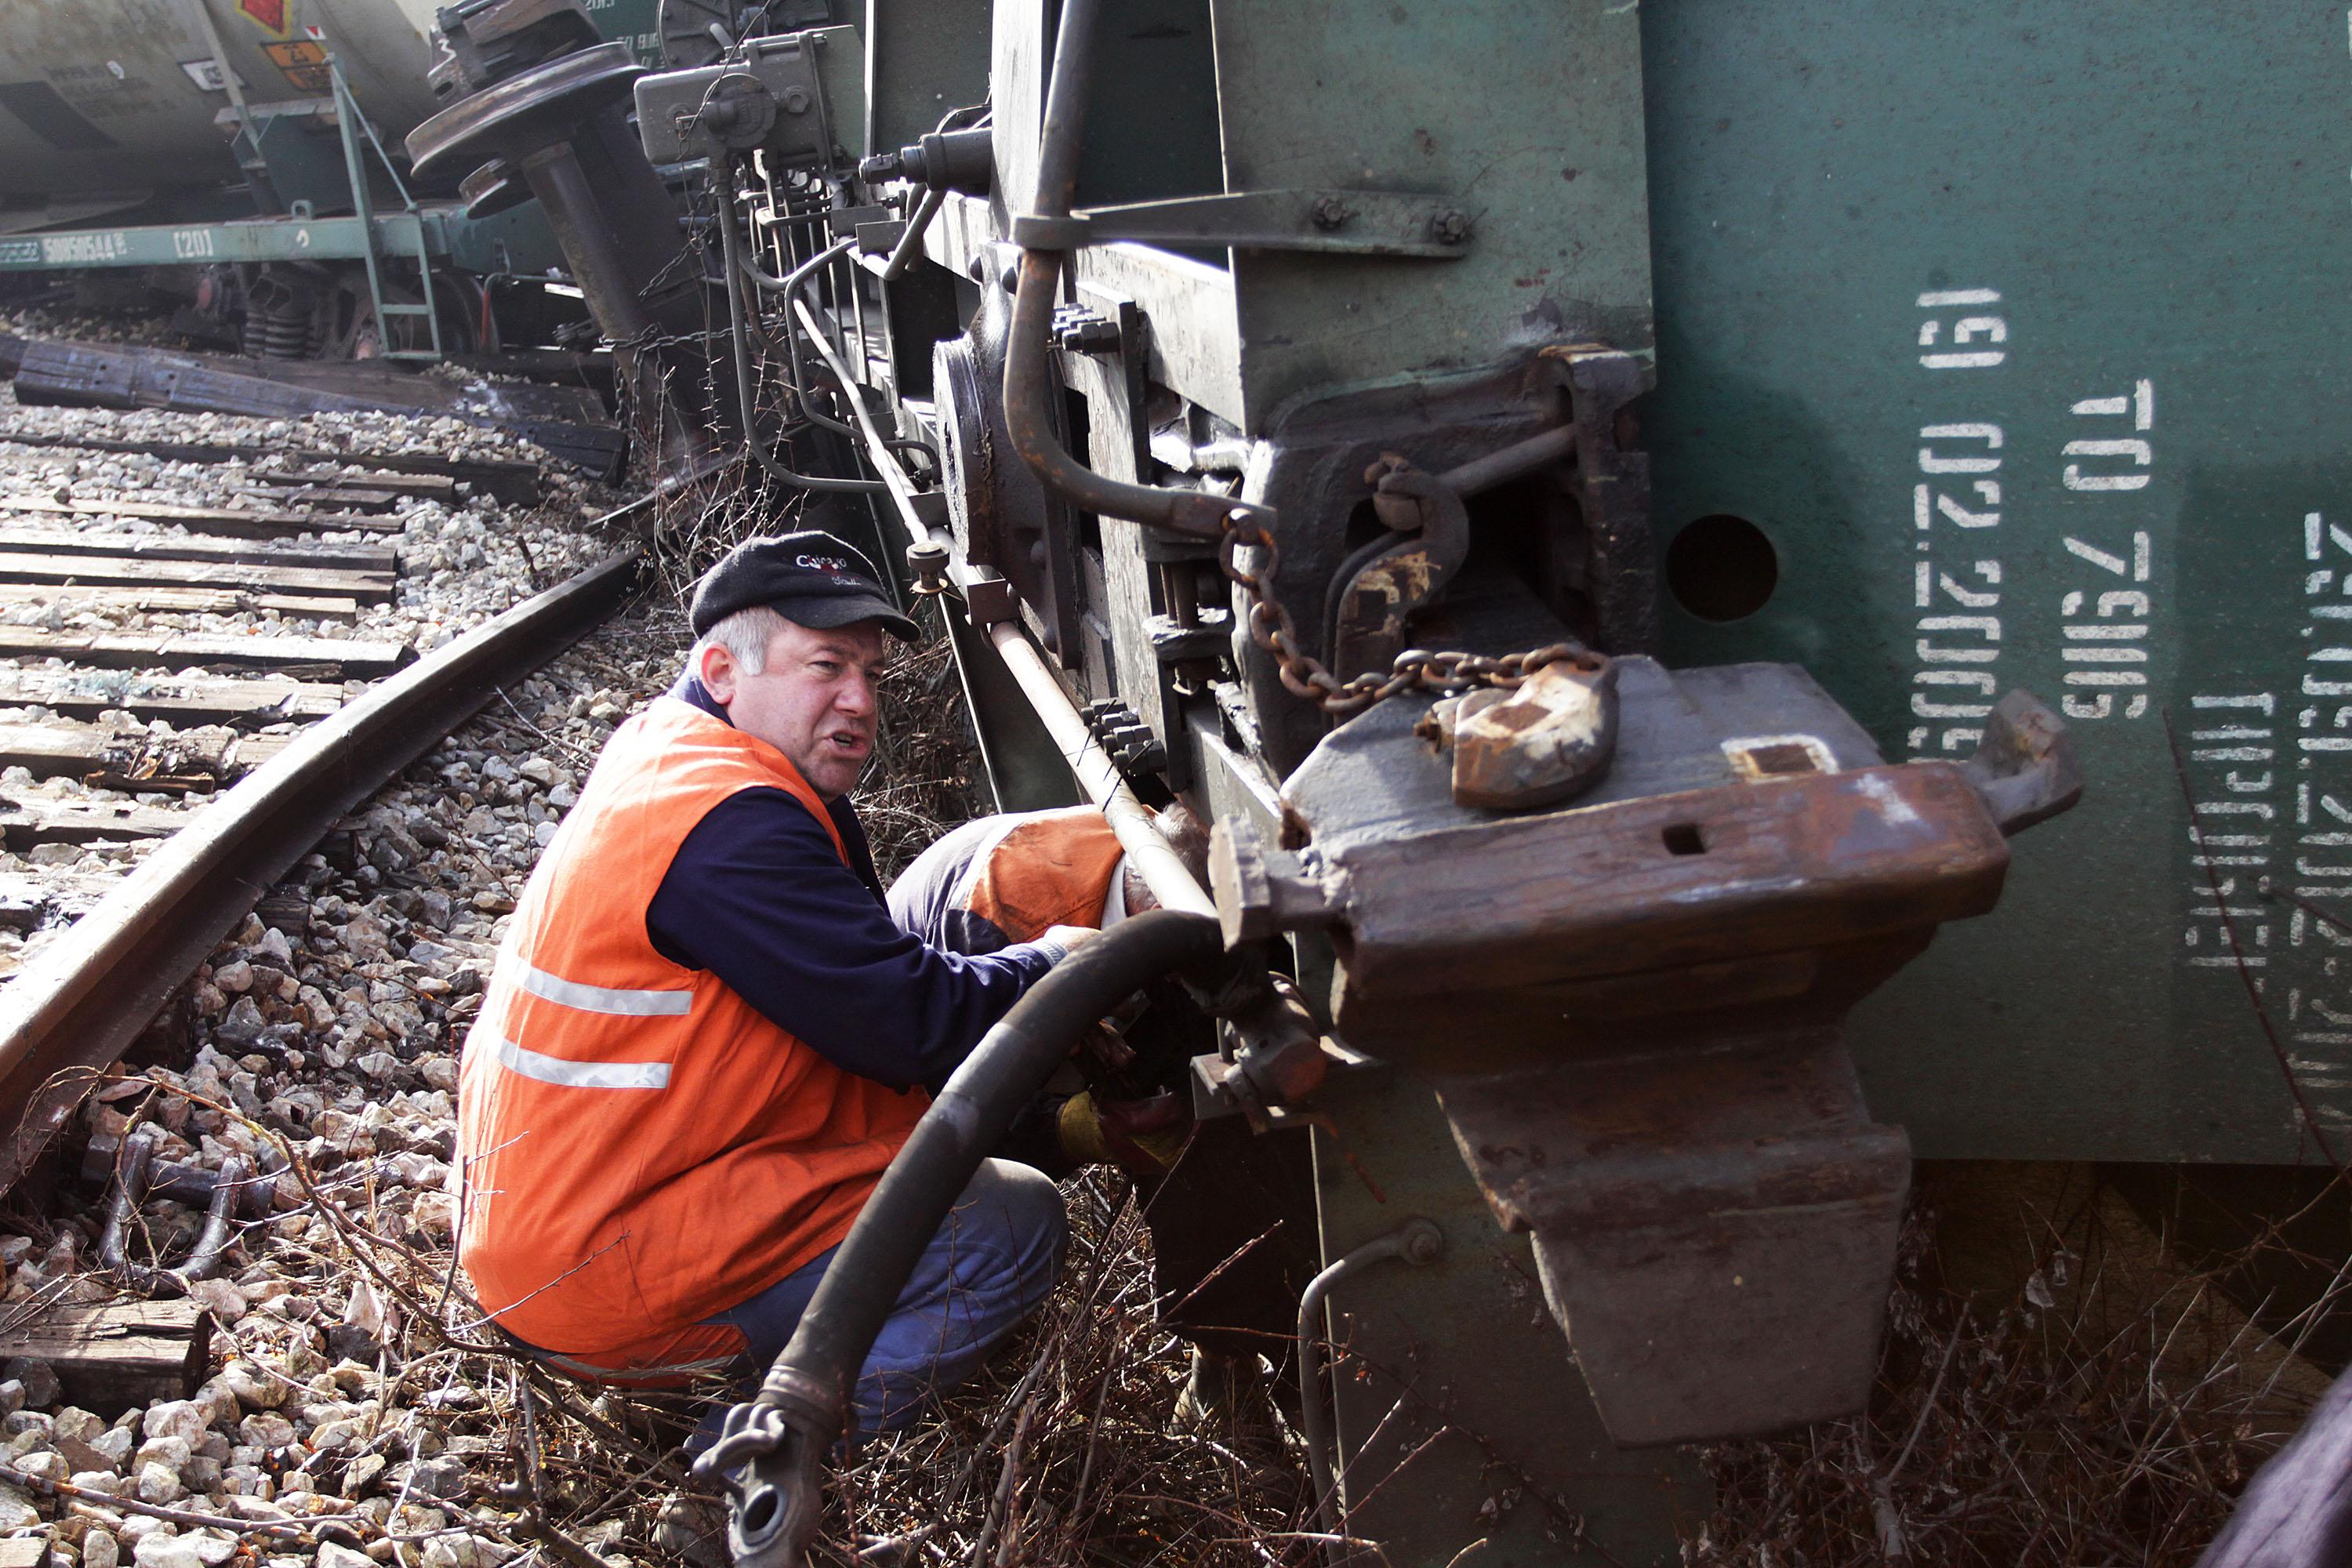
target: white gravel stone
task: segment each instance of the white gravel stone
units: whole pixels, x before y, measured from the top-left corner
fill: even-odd
[[[201,1442],[209,1428],[211,1413],[192,1400],[160,1402],[148,1409],[142,1423],[142,1432],[149,1438],[176,1437],[185,1439],[192,1447]]]
[[[150,1438],[141,1445],[132,1460],[134,1474],[151,1464],[160,1464],[177,1473],[195,1457],[196,1446],[183,1436],[166,1436]]]
[[[224,1491],[230,1495],[267,1500],[275,1496],[275,1483],[268,1472],[257,1466],[248,1465],[231,1465],[224,1470],[222,1484]]]
[[[136,1495],[141,1501],[169,1505],[185,1496],[187,1491],[174,1468],[151,1459],[138,1466],[135,1477]]]
[[[293,1423],[273,1411],[263,1411],[247,1416],[239,1424],[239,1433],[247,1443],[265,1449],[288,1447],[297,1439]]]
[[[257,1408],[275,1408],[283,1404],[287,1396],[287,1389],[282,1381],[267,1375],[249,1361],[235,1360],[226,1364],[219,1379],[245,1406]]]
[[[198,1559],[208,1568],[219,1568],[236,1556],[238,1549],[238,1539],[228,1531],[214,1529],[205,1529],[179,1537],[193,1548]]]
[[[40,1480],[54,1482],[69,1480],[71,1472],[69,1463],[62,1454],[54,1451],[43,1450],[26,1454],[16,1460],[14,1468],[26,1475]]]
[[[119,1542],[111,1531],[101,1528],[92,1527],[86,1531],[81,1542],[81,1568],[118,1568],[121,1554]]]
[[[58,1438],[71,1438],[87,1444],[92,1442],[108,1429],[109,1424],[96,1413],[73,1406],[65,1406],[53,1415],[53,1432]]]
[[[387,1468],[388,1461],[380,1454],[362,1454],[352,1460],[345,1469],[341,1488],[347,1496],[357,1496],[371,1487]]]
[[[425,1543],[422,1559],[427,1568],[497,1568],[515,1556],[509,1549],[481,1536],[468,1533],[454,1533],[436,1537]]]
[[[133,1551],[133,1559],[138,1568],[206,1568],[204,1559],[193,1543],[175,1535],[150,1532],[139,1540]]]

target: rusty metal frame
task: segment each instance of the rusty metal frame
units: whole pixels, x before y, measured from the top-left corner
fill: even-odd
[[[33,959],[0,994],[0,1102],[24,1108],[0,1154],[0,1192],[16,1183],[65,1123],[106,1065],[117,1059],[184,981],[255,903],[336,821],[465,721],[501,689],[555,656],[615,611],[636,583],[641,556],[633,550],[595,565],[444,647],[301,733],[286,750],[232,788],[163,846],[62,939]]]

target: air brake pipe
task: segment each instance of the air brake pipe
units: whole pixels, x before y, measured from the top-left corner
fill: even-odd
[[[803,475],[781,464],[765,450],[758,434],[753,382],[746,340],[743,261],[731,212],[722,209],[719,215],[730,316],[730,334],[742,426],[743,449],[761,468],[785,484],[805,490],[861,493],[878,492],[887,488],[882,481]],[[819,258],[819,262],[829,260],[854,242],[846,240]]]
[[[739,1407],[726,1435],[696,1466],[705,1477],[748,1462],[730,1536],[736,1563],[768,1568],[798,1563],[821,1515],[821,1462],[845,1426],[861,1365],[914,1268],[983,1159],[999,1145],[1015,1117],[1094,1024],[1138,989],[1174,971],[1213,962],[1223,952],[1221,932],[1213,919],[1160,910],[1135,916],[1085,943],[1034,986],[988,1033],[947,1083],[887,1168],[831,1262],[796,1329],[749,1407]]]
[[[1227,514],[1239,510],[1255,514],[1262,526],[1272,526],[1272,510],[1207,491],[1160,488],[1115,481],[1079,462],[1054,436],[1047,342],[1058,285],[1059,258],[1054,251],[1024,247],[1007,340],[1003,390],[1005,416],[1013,445],[1044,485],[1081,510],[1165,528],[1196,537],[1218,537]],[[1048,219],[1068,218],[1075,195],[1093,36],[1101,0],[1064,0],[1042,124],[1033,216]]]
[[[1337,1534],[1344,1521],[1335,1521],[1337,1483],[1330,1458],[1319,1363],[1321,1317],[1328,1294],[1347,1278],[1389,1258],[1401,1258],[1418,1266],[1433,1261],[1443,1253],[1444,1237],[1438,1226],[1425,1217],[1415,1217],[1391,1232],[1357,1247],[1319,1272],[1302,1293],[1297,1325],[1303,1436],[1310,1461],[1318,1516],[1326,1534]]]
[[[1087,795],[1103,812],[1129,860],[1163,909],[1213,917],[1215,906],[1194,876],[1153,826],[1153,820],[1085,722],[1066,689],[1016,624],[1008,620],[989,627],[990,637]],[[861,432],[867,459],[882,476],[910,543],[937,543],[951,549],[952,537],[922,522],[913,509],[912,487],[894,456],[885,447],[862,398],[848,398]],[[794,300],[793,308],[827,367],[845,386],[852,384],[847,373],[803,302]]]

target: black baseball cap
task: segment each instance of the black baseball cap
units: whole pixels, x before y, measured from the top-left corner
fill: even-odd
[[[767,605],[787,619],[812,629],[829,629],[872,618],[902,640],[918,640],[920,632],[915,621],[899,613],[869,563],[858,552],[830,533],[805,530],[779,536],[755,537],[737,545],[702,577],[692,598],[689,620],[698,637],[730,615],[755,605]]]

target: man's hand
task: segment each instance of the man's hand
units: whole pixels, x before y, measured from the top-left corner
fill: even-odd
[[[1045,931],[1040,940],[1059,944],[1067,952],[1074,952],[1085,942],[1100,934],[1095,928],[1067,925],[1055,925]]]

